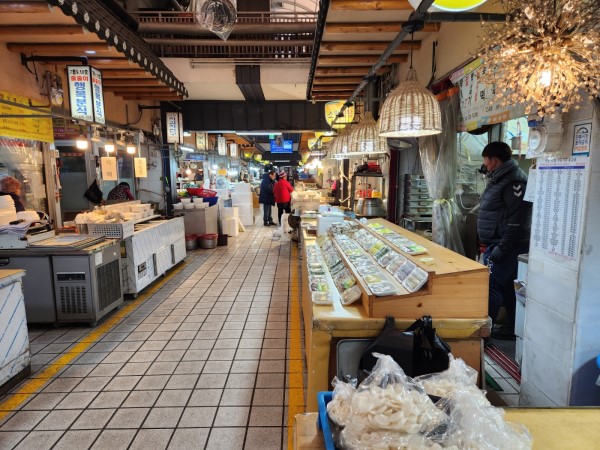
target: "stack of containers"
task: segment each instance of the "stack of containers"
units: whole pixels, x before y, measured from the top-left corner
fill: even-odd
[[[234,186],[234,190],[231,196],[233,206],[238,208],[238,215],[240,220],[244,226],[252,226],[254,222],[253,205],[252,194],[250,184],[246,183],[239,183]]]
[[[238,224],[239,218],[239,208],[234,206],[235,207],[225,207],[221,209],[221,225],[223,233],[231,237],[239,236],[239,228]]]
[[[13,199],[10,195],[4,195],[0,197],[0,224],[4,225],[17,220],[17,215]]]

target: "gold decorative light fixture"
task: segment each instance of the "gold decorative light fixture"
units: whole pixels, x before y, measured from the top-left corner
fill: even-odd
[[[495,85],[495,101],[504,107],[513,104],[523,103],[528,114],[537,112],[539,117],[549,114],[552,118],[558,113],[567,111],[573,106],[578,109],[577,103],[583,100],[582,90],[586,90],[591,99],[599,95],[600,83],[600,3],[596,0],[530,0],[525,3],[515,0],[501,0],[508,17],[505,23],[482,23],[484,31],[480,53],[486,68],[481,81]]]
[[[417,78],[417,74],[412,65],[412,38],[411,40],[410,66],[405,80],[394,90],[388,95],[382,107],[379,120],[379,135],[385,137],[418,137],[438,134],[442,132],[441,115],[439,103],[430,91],[420,85]]]
[[[379,135],[378,124],[374,119],[370,111],[365,111],[363,120],[357,125],[353,129],[349,137],[349,152],[351,156],[356,155],[363,155],[383,153],[387,153],[387,141],[385,137]]]

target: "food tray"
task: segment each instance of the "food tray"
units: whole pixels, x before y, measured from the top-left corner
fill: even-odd
[[[110,223],[88,223],[87,225],[89,234],[95,236],[104,236],[110,238],[126,238],[132,236],[134,232],[134,221],[127,221],[125,222],[108,224]]]

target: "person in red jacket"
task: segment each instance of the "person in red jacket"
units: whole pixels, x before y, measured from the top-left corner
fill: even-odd
[[[281,226],[281,217],[284,212],[291,213],[291,193],[294,190],[290,183],[287,180],[287,173],[283,171],[278,174],[279,176],[279,181],[276,182],[273,190],[275,198],[276,203],[278,208],[278,222]]]

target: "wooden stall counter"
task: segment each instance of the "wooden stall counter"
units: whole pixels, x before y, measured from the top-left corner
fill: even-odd
[[[339,295],[333,295],[333,305],[315,305],[312,301],[308,280],[308,270],[306,264],[306,246],[316,245],[316,238],[303,232],[302,239],[304,263],[302,265],[302,308],[304,319],[307,368],[307,387],[306,412],[317,411],[317,392],[330,390],[330,382],[336,372],[336,345],[340,339],[373,339],[379,335],[385,322],[385,314],[380,317],[370,317],[361,301],[344,307],[339,300]],[[396,298],[397,309],[387,314],[395,316],[397,329],[405,329],[424,314],[430,314],[438,334],[448,342],[452,349],[454,356],[462,358],[467,364],[481,373],[483,344],[481,338],[489,336],[491,324],[487,315],[487,276],[480,281],[484,284],[485,296],[480,293],[477,299],[480,305],[476,313],[465,310],[463,316],[452,315],[448,317],[442,313],[455,304],[457,309],[461,307],[461,296],[448,297],[443,300],[444,309],[438,309],[435,293],[420,297],[422,305],[427,306],[415,310],[408,301],[406,310],[401,309],[402,303]],[[453,252],[443,249],[450,254],[443,258],[441,250],[436,248],[431,257],[438,258],[441,272],[460,274],[460,269],[451,263],[454,259],[461,260],[461,264],[468,264],[460,254],[456,259]],[[477,272],[486,267],[473,262],[473,270]]]
[[[509,422],[522,424],[527,427],[533,439],[533,450],[590,449],[597,448],[600,441],[600,430],[597,426],[600,420],[600,409],[596,408],[506,408],[505,413],[505,419]],[[322,433],[317,427],[318,413],[296,414],[294,430],[294,450],[318,450],[325,449]]]

